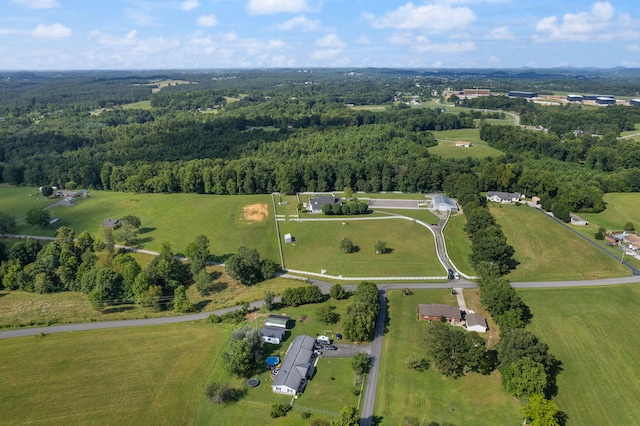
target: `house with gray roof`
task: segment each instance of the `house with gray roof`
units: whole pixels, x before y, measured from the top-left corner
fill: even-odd
[[[266,343],[276,344],[280,344],[283,340],[286,329],[281,327],[268,326],[264,325],[260,331],[260,336],[262,341]]]
[[[322,206],[326,204],[330,204],[332,205],[337,204],[341,204],[341,200],[339,198],[335,197],[333,193],[329,195],[321,195],[317,197],[309,199],[308,210],[312,213],[322,213]]]
[[[465,317],[466,325],[467,330],[471,331],[482,332],[486,332],[488,329],[488,325],[486,320],[483,316],[476,313],[471,312],[467,312]]]
[[[462,314],[459,308],[443,304],[418,304],[418,315],[420,320],[427,320],[431,321],[436,320],[441,320],[441,318],[445,318],[447,322],[454,324],[460,323],[462,319]]]
[[[303,391],[308,381],[312,376],[315,369],[316,358],[313,351],[315,340],[312,336],[302,335],[296,337],[291,344],[288,350],[285,358],[271,386],[274,393],[288,395],[295,395],[299,392]]]
[[[494,191],[489,191],[486,196],[488,201],[503,203],[519,202],[521,197],[521,193],[514,193]]]

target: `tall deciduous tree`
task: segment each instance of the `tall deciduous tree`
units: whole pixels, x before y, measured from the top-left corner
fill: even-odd
[[[36,226],[43,228],[49,225],[51,219],[50,215],[48,211],[37,208],[32,208],[34,209],[29,210],[26,215],[25,220],[28,224]]]
[[[559,411],[555,402],[548,400],[541,394],[533,394],[529,399],[526,405],[522,409],[522,414],[526,422],[532,426],[561,426],[558,417]]]
[[[341,247],[344,253],[350,253],[352,252],[354,247],[353,242],[348,238],[346,237],[342,239],[341,243]]]
[[[189,259],[191,266],[191,271],[193,275],[198,274],[201,270],[205,268],[208,259],[210,255],[209,246],[209,239],[203,233],[196,236],[194,241],[188,244],[185,250],[185,254]]]
[[[537,394],[544,394],[548,385],[548,379],[544,365],[539,362],[534,361],[530,358],[525,356],[510,364],[503,369],[502,380],[504,388],[515,397],[522,398]]]

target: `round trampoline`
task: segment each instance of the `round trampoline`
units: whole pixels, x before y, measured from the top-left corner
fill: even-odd
[[[260,381],[256,378],[251,378],[247,381],[247,385],[251,387],[255,387],[259,385]]]
[[[280,361],[278,356],[271,356],[266,359],[266,364],[271,367],[276,366]]]

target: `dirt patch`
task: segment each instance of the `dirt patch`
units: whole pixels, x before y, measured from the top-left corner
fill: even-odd
[[[255,203],[243,207],[243,212],[242,219],[251,222],[261,222],[265,220],[268,216],[269,211],[268,209],[268,205],[264,203]]]

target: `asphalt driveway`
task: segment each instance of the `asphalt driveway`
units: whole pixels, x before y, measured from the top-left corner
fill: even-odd
[[[321,357],[342,358],[349,358],[357,353],[364,352],[370,355],[370,350],[371,346],[369,344],[365,345],[359,344],[341,343],[338,341],[334,341],[333,346],[335,346],[339,349],[335,350],[327,350],[321,349],[322,354]]]

